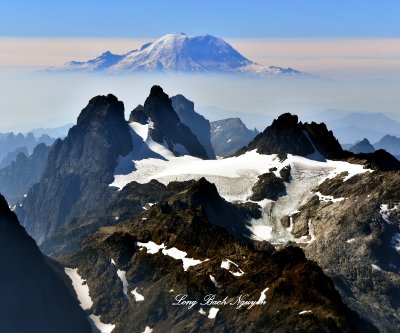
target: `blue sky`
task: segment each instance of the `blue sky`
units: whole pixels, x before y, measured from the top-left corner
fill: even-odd
[[[237,1],[231,0],[173,1],[159,0],[145,1],[123,0],[108,1],[102,0],[57,0],[1,0],[0,5],[0,36],[5,37],[118,37],[122,38],[157,37],[170,32],[181,31],[194,35],[207,33],[227,38],[272,38],[347,37],[387,38],[400,37],[400,0],[273,0]]]

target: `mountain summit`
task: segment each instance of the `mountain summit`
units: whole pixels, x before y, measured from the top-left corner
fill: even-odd
[[[216,73],[239,73],[264,76],[309,76],[299,71],[289,68],[282,68],[274,66],[265,67],[254,62],[243,56],[224,40],[210,35],[196,36],[189,36],[183,33],[172,33],[164,36],[154,42],[144,44],[141,48],[134,50],[122,55],[113,54],[108,51],[96,58],[91,60],[82,62],[76,61],[67,62],[64,66],[48,69],[51,71],[73,71],[119,73],[146,72],[176,72],[199,73],[211,72]]]

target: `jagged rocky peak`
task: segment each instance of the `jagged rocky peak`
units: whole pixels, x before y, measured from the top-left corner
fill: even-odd
[[[108,121],[114,119],[118,121],[124,120],[124,106],[123,102],[118,100],[113,94],[109,94],[105,96],[100,95],[92,98],[87,105],[82,111],[78,117],[77,124],[85,124],[90,121],[93,121],[103,119]]]
[[[257,152],[263,154],[293,154],[317,159],[326,158],[339,159],[344,157],[344,152],[336,138],[334,137],[332,132],[328,130],[325,124],[319,124],[312,122],[311,124],[299,122],[298,117],[289,113],[286,113],[281,115],[276,119],[246,147],[240,150],[237,154],[240,154],[250,150],[257,149]]]
[[[108,186],[114,179],[114,173],[119,157],[127,155],[133,148],[132,139],[129,126],[124,118],[124,104],[112,95],[93,97],[81,112],[77,120],[77,124],[70,129],[67,137],[56,141],[49,153],[46,168],[40,181],[32,187],[23,203],[22,207],[17,207],[16,211],[22,223],[33,237],[40,243],[74,218],[83,214],[90,210],[103,207],[109,200],[113,190]]]
[[[182,123],[186,125],[196,136],[205,149],[207,153],[209,159],[215,159],[215,153],[211,141],[210,127],[210,122],[204,117],[196,112],[194,108],[194,103],[182,95],[178,94],[178,95],[171,97],[172,105],[175,111],[178,115]]]
[[[1,315],[0,332],[20,332],[33,333],[37,332],[46,333],[60,332],[65,333],[76,332],[91,333],[90,326],[85,314],[80,308],[73,292],[68,286],[68,279],[58,264],[42,255],[34,241],[19,223],[14,213],[9,210],[6,200],[0,194],[0,258],[3,268],[0,278],[1,292],[0,307]]]
[[[131,113],[129,120],[143,124],[149,123],[149,134],[154,141],[164,145],[173,152],[178,155],[183,155],[187,154],[205,159],[208,158],[207,152],[193,132],[182,122],[172,106],[172,102],[168,95],[163,90],[160,86],[156,85],[151,88],[150,94],[147,98],[143,106],[136,107]]]
[[[356,143],[356,144],[349,148],[349,151],[355,153],[373,153],[375,150],[374,146],[370,143],[368,139],[364,138],[364,139]]]

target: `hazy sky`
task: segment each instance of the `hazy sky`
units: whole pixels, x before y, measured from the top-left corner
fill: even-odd
[[[221,0],[190,1],[78,0],[60,1],[40,0],[32,1],[0,1],[0,130],[27,130],[33,127],[50,127],[76,121],[76,117],[92,96],[111,92],[125,102],[127,113],[139,103],[143,103],[152,85],[161,84],[169,95],[181,93],[193,100],[198,107],[211,105],[229,110],[265,115],[266,119],[284,112],[303,114],[322,111],[330,108],[384,112],[399,119],[400,89],[400,0],[287,0],[233,1]],[[118,76],[57,74],[50,75],[36,72],[40,68],[59,65],[71,60],[85,60],[95,57],[108,50],[118,53],[127,52],[163,35],[180,30],[190,35],[211,34],[226,40],[246,57],[261,64],[290,67],[336,80],[317,81],[310,83],[280,81],[276,82],[254,79],[235,79],[224,76],[146,75]]]

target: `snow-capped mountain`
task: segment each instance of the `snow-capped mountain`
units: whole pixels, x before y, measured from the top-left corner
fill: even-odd
[[[183,33],[172,33],[164,36],[154,42],[144,44],[141,48],[134,50],[122,55],[113,54],[108,51],[96,58],[88,61],[71,61],[62,66],[48,69],[51,71],[72,71],[121,73],[144,72],[177,72],[200,73],[204,72],[221,73],[238,73],[265,76],[308,76],[310,75],[290,68],[282,68],[275,66],[266,67],[256,63],[243,56],[224,40],[210,35],[196,36],[189,36]]]

